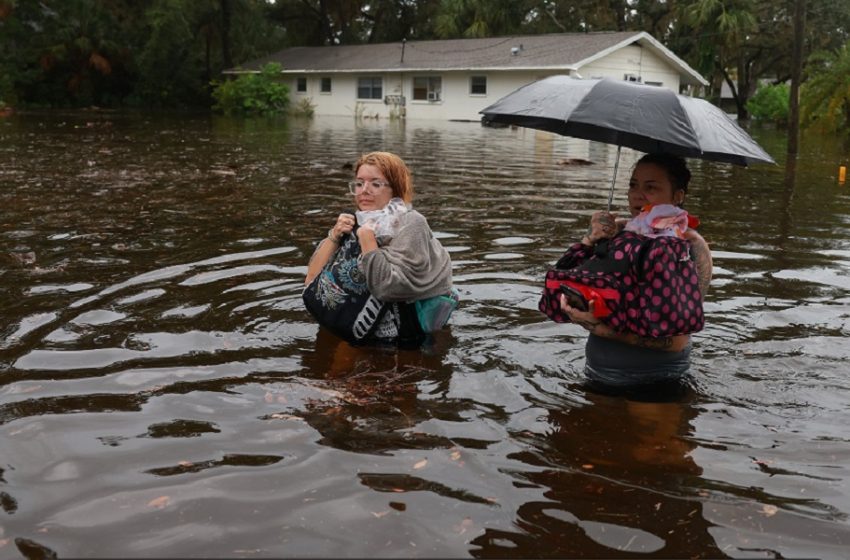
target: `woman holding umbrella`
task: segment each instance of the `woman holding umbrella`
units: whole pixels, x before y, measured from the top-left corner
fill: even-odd
[[[572,322],[585,328],[589,333],[586,349],[585,375],[594,383],[610,387],[631,388],[673,381],[678,383],[689,371],[691,347],[690,333],[702,329],[702,296],[707,292],[712,270],[711,254],[705,241],[693,228],[675,232],[670,236],[640,235],[635,224],[644,218],[650,206],[659,210],[670,209],[680,218],[688,214],[679,209],[685,200],[691,175],[683,158],[666,154],[647,154],[635,166],[629,183],[628,202],[632,220],[617,221],[617,215],[601,212],[594,215],[584,238],[567,251],[547,277],[547,294],[541,301],[541,310],[557,321]],[[579,289],[573,300],[563,293],[552,299],[550,288],[558,278],[575,280],[565,283]],[[657,225],[666,225],[676,222],[673,218],[652,221]],[[603,285],[599,278],[608,275],[612,283]],[[599,245],[607,246],[608,256],[599,251]],[[546,305],[560,307],[553,313]],[[584,276],[573,274],[572,270],[581,270]],[[615,254],[622,260],[612,262]],[[620,292],[612,296],[615,287]]]
[[[554,271],[547,273],[546,287],[540,307],[553,321],[578,323],[591,333],[587,348],[587,372],[590,377],[611,384],[630,385],[656,380],[681,378],[688,369],[690,354],[690,334],[702,328],[702,296],[706,292],[711,272],[711,258],[704,239],[680,227],[687,240],[662,237],[643,242],[637,232],[621,231],[614,214],[596,214],[584,239],[565,254]],[[674,89],[632,83],[612,78],[582,79],[566,75],[551,76],[519,88],[481,111],[485,122],[515,125],[618,146],[608,203],[610,213],[620,153],[623,147],[649,154],[666,153],[743,166],[761,162],[776,163],[733,119],[707,101],[675,93]],[[642,205],[653,204],[668,206],[684,201],[690,174],[682,159],[654,156],[641,161],[634,170],[629,195],[632,223],[641,221]],[[578,309],[581,299],[561,303],[560,285],[594,296],[587,310]],[[602,258],[603,248],[609,249],[608,258]]]

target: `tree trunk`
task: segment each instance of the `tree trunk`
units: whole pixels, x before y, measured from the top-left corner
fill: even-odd
[[[788,131],[787,150],[788,156],[797,156],[799,147],[799,92],[802,73],[805,35],[806,0],[797,0],[794,24],[794,49],[792,58],[791,81],[788,120]]]
[[[749,119],[749,115],[746,106],[747,102],[751,95],[751,76],[750,67],[747,61],[739,54],[737,89],[734,93],[734,98],[737,110],[737,119],[741,121],[745,121]]]
[[[232,9],[231,0],[221,0],[222,26],[222,55],[225,68],[229,69],[234,67],[231,50],[230,39],[230,31],[232,15]]]
[[[627,30],[626,15],[626,0],[614,0],[614,8],[616,16],[616,22],[617,30],[621,32]]]

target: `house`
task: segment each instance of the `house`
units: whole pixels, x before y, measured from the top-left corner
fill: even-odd
[[[387,118],[427,119],[480,121],[479,111],[522,86],[551,75],[564,74],[585,78],[610,77],[669,88],[677,92],[696,86],[708,85],[707,80],[646,32],[600,32],[425,41],[404,41],[393,43],[340,46],[290,48],[224,72],[232,75],[256,71],[267,63],[276,62],[283,66],[283,79],[291,89],[290,99],[293,103],[306,102],[313,105],[316,115],[348,115]]]

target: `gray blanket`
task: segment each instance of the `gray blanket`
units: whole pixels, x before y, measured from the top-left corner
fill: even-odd
[[[385,302],[418,300],[448,293],[452,287],[452,277],[451,260],[449,254],[434,236],[424,216],[412,209],[401,217],[399,230],[390,243],[361,257],[360,268],[366,278],[369,291],[377,298]]]

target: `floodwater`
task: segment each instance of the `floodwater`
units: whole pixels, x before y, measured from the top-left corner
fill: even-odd
[[[782,131],[750,131],[781,165],[740,168],[692,160],[694,179],[688,207],[714,252],[714,280],[706,301],[707,327],[694,337],[693,379],[685,395],[659,403],[594,393],[582,385],[584,330],[550,322],[536,308],[545,269],[584,232],[590,215],[606,204],[615,153],[611,147],[520,129],[491,129],[472,123],[324,120],[238,120],[212,117],[88,112],[17,115],[0,120],[0,558],[384,557],[391,558],[845,558],[850,540],[850,366],[850,185],[838,183],[838,167],[848,164],[848,147],[835,138],[804,135],[796,176],[786,177]],[[345,181],[359,152],[391,150],[407,159],[416,180],[416,205],[451,254],[461,303],[447,329],[422,351],[395,353],[350,348],[316,326],[300,301],[307,260],[340,211],[351,208]],[[624,209],[626,177],[638,154],[624,150],[613,206]],[[595,162],[586,166],[558,164],[570,156]]]

